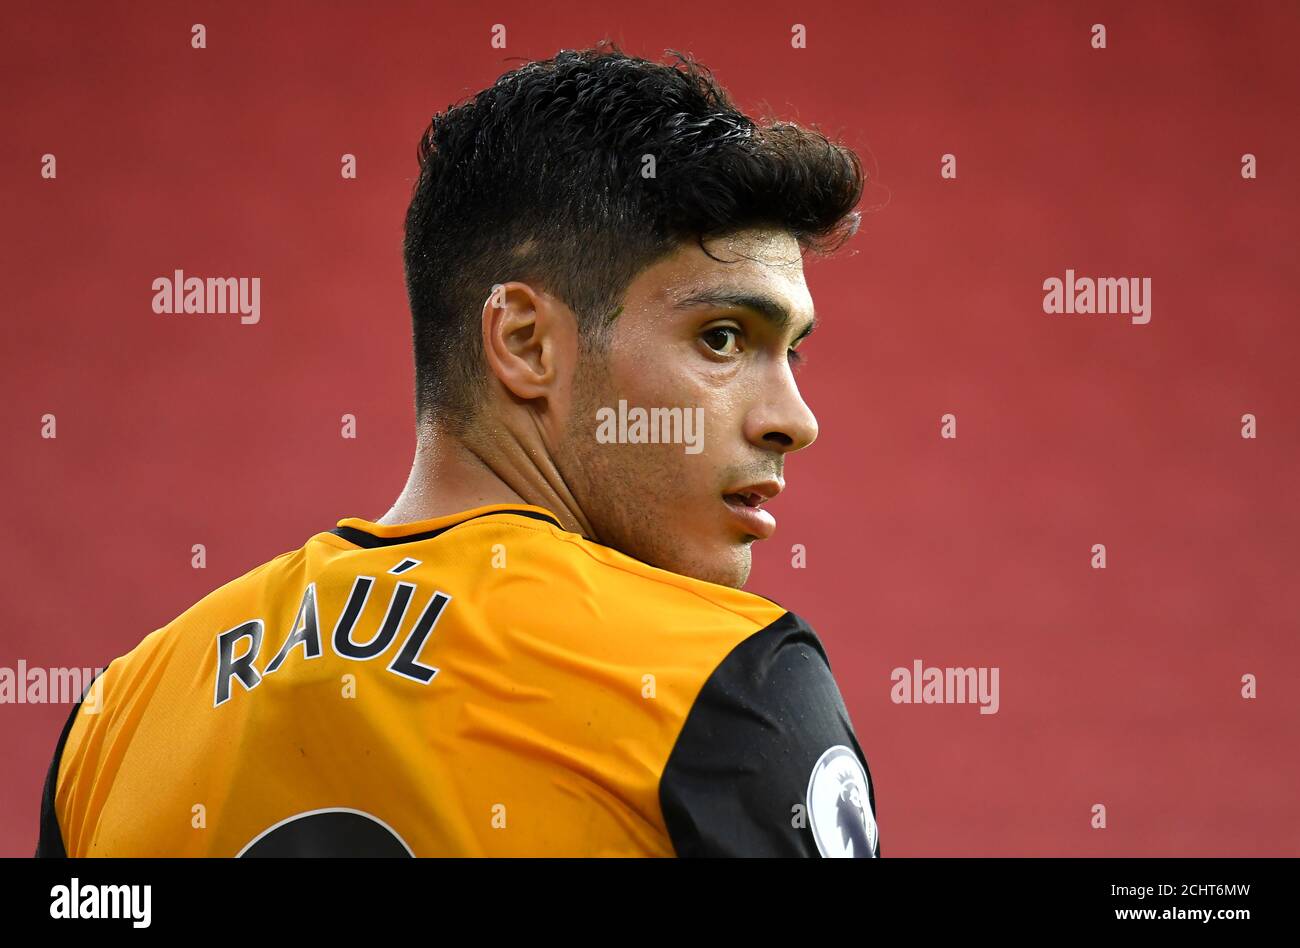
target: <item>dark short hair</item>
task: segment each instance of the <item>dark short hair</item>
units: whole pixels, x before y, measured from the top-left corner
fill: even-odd
[[[738,110],[707,68],[675,50],[671,65],[629,56],[607,41],[585,50],[563,50],[550,60],[531,62],[501,76],[491,87],[433,117],[418,146],[420,171],[406,217],[404,264],[414,331],[417,416],[431,414],[459,429],[472,415],[486,377],[481,338],[481,310],[495,283],[527,281],[564,301],[577,314],[584,350],[594,351],[635,275],[688,240],[704,240],[759,225],[789,231],[803,250],[832,251],[857,230],[864,175],[856,153],[815,130],[783,122],[760,125]]]

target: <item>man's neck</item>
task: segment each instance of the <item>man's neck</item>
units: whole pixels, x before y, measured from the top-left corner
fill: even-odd
[[[510,438],[501,443],[471,446],[453,434],[430,428],[422,430],[412,468],[405,487],[388,512],[376,522],[389,525],[434,519],[485,505],[519,503],[542,507],[556,515],[564,529],[594,538],[592,530],[550,459],[543,451],[528,452],[517,440]],[[540,466],[535,458],[545,459]]]

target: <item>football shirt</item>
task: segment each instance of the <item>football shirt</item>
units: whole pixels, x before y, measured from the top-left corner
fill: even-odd
[[[816,632],[797,615],[758,595],[661,570],[562,528],[553,514],[538,506],[494,504],[431,520],[388,526],[352,517],[211,593],[108,665],[67,719],[46,779],[37,856],[179,856],[346,855],[445,856],[879,856],[875,787]]]

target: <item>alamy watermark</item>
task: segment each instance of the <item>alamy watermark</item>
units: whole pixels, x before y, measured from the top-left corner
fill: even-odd
[[[151,904],[152,886],[148,884],[82,884],[78,877],[72,877],[68,885],[56,885],[51,888],[50,916],[54,919],[130,919],[134,928],[148,928],[151,923]]]
[[[892,671],[891,700],[895,703],[979,703],[981,714],[996,714],[999,708],[999,667],[925,667],[920,659],[915,659],[911,668],[899,667]]]
[[[1102,315],[1113,314],[1130,315],[1132,324],[1148,324],[1151,319],[1151,278],[1076,277],[1074,269],[1065,269],[1065,280],[1051,276],[1043,282],[1043,312],[1049,314],[1069,314]]]
[[[25,660],[19,659],[16,669],[0,665],[0,704],[74,704],[81,700],[86,713],[92,713],[99,708],[103,668],[51,667],[28,666]],[[96,686],[86,691],[93,681]]]
[[[642,444],[649,443],[683,444],[686,454],[697,454],[702,451],[704,431],[704,407],[687,408],[677,407],[629,408],[626,400],[619,399],[618,408],[602,407],[596,411],[596,441],[601,444],[618,443]]]
[[[152,288],[155,292],[152,302],[153,313],[160,314],[239,314],[242,324],[257,324],[260,319],[260,277],[207,277],[186,277],[182,270],[175,270],[172,277],[159,277],[153,280]]]

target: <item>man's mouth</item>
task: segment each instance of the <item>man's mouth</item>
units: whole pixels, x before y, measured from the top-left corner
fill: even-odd
[[[745,486],[736,490],[723,493],[722,499],[735,519],[743,526],[747,533],[758,539],[768,539],[776,529],[776,520],[770,513],[762,508],[762,504],[774,497],[785,487],[782,481],[775,479]]]

